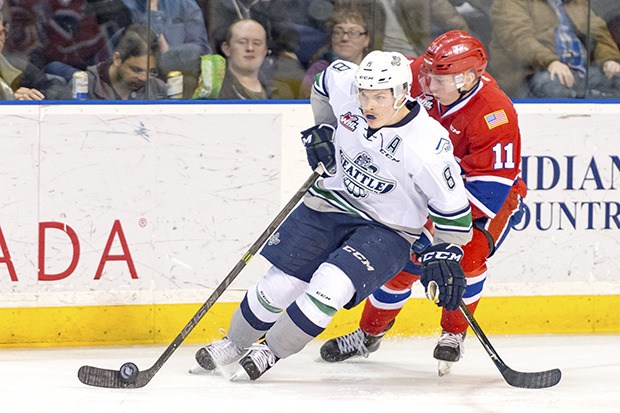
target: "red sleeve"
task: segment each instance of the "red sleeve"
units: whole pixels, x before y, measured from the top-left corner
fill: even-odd
[[[410,66],[412,71],[412,75],[411,96],[414,97],[419,96],[422,92],[419,84],[418,77],[419,72],[422,61],[422,58],[418,58],[408,57],[409,60],[416,59],[411,62]]]

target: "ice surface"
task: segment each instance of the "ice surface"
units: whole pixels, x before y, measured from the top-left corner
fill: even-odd
[[[45,349],[0,349],[0,411],[25,413],[86,412],[175,412],[240,412],[244,413],[291,412],[327,413],[332,412],[430,412],[434,413],[499,412],[616,412],[620,405],[620,335],[489,336],[491,342],[504,361],[517,371],[537,371],[560,367],[564,376],[556,387],[539,390],[519,389],[508,386],[473,334],[467,337],[465,357],[454,366],[450,375],[438,378],[436,362],[431,356],[436,338],[430,337],[384,340],[381,349],[366,359],[359,358],[336,364],[319,361],[320,341],[313,342],[300,353],[279,362],[256,382],[230,382],[217,375],[191,375],[186,371],[194,364],[193,355],[199,346],[190,343],[181,346],[147,386],[141,389],[105,389],[89,387],[79,382],[76,371],[83,364],[115,369],[127,361],[133,361],[142,369],[149,368],[165,349],[166,345],[148,346]]]

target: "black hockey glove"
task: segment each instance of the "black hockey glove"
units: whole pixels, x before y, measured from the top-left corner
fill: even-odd
[[[458,310],[459,304],[466,287],[466,282],[464,273],[460,264],[463,255],[463,251],[458,245],[443,243],[431,246],[420,255],[420,259],[422,264],[420,280],[425,288],[428,297],[436,303],[439,307],[444,307],[448,310]]]
[[[320,124],[301,132],[302,136],[302,141],[306,148],[307,158],[312,169],[316,169],[319,164],[323,165],[324,172],[323,176],[333,176],[336,172],[336,165],[335,148],[333,142],[333,137],[335,130],[331,125],[325,124]]]

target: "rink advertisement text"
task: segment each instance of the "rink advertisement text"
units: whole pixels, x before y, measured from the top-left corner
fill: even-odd
[[[616,155],[601,156],[565,155],[556,157],[545,155],[525,155],[522,159],[522,176],[528,187],[528,195],[525,201],[526,209],[523,220],[515,229],[520,230],[531,228],[541,231],[557,230],[561,231],[580,230],[616,230],[620,228],[620,204],[617,200],[618,177],[620,176],[620,157]]]
[[[39,222],[38,240],[37,244],[38,248],[38,281],[56,281],[64,279],[73,274],[79,263],[80,259],[81,245],[76,231],[68,224],[57,222]],[[131,254],[128,243],[119,220],[115,220],[113,224],[94,275],[94,280],[99,280],[102,276],[106,264],[111,261],[124,261],[132,279],[137,279],[138,275]],[[46,253],[47,249],[61,249],[70,251],[64,256],[71,257],[65,269],[59,272],[52,273],[46,270]],[[15,282],[19,280],[11,254],[9,246],[0,225],[0,245],[1,249],[0,266],[4,266],[11,280]],[[65,237],[68,242],[47,242],[47,234],[52,231],[63,233],[60,237]],[[111,251],[114,243],[117,243],[122,253],[115,254]]]

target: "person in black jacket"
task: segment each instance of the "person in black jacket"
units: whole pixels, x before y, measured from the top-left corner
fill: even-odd
[[[12,96],[6,89],[3,95],[4,99],[29,100],[58,99],[69,99],[71,95],[69,88],[65,82],[61,80],[50,78],[42,71],[25,59],[12,55],[6,55],[2,54],[7,36],[10,34],[8,26],[5,21],[2,13],[0,11],[0,80],[12,90]]]

